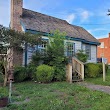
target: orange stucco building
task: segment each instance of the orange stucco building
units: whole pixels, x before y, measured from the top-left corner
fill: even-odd
[[[110,32],[108,38],[104,38],[98,39],[101,44],[101,45],[98,46],[97,53],[97,57],[100,58],[102,57],[107,58],[107,62],[110,66]]]

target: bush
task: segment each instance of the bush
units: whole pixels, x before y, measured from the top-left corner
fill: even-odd
[[[28,79],[35,79],[36,66],[35,66],[31,64],[32,65],[29,65],[27,66],[26,71],[28,75]]]
[[[76,52],[76,57],[81,61],[85,63],[86,62],[88,58],[87,54],[84,53],[83,50],[78,50],[77,54]]]
[[[101,63],[97,63],[98,66],[99,64],[100,71],[99,69],[100,74],[103,74],[103,64]],[[108,69],[108,65],[106,64],[105,64],[105,69],[106,73]]]
[[[107,73],[108,68],[108,64],[106,64],[105,66],[105,70]]]
[[[85,64],[85,76],[88,77],[96,77],[100,75],[100,70],[101,72],[100,67],[98,64],[91,63],[87,63],[89,64]]]
[[[66,73],[65,68],[61,67],[63,68],[54,67],[55,72],[54,73],[54,81],[62,81],[66,80]]]
[[[5,74],[5,69],[3,65],[3,62],[0,61],[0,83],[3,83],[3,74]]]
[[[67,58],[64,54],[65,50],[64,47],[65,47],[64,43],[65,37],[65,33],[60,33],[59,31],[55,31],[55,33],[51,33],[52,36],[49,36],[50,39],[48,40],[51,42],[47,43],[46,50],[46,54],[45,51],[42,55],[42,52],[36,51],[36,53],[34,56],[33,54],[32,61],[31,63],[37,66],[41,65],[42,64],[48,65],[54,67],[55,72],[54,75],[54,79],[52,80],[56,81],[60,81],[65,80],[65,68],[64,68],[68,62],[68,56]]]
[[[16,67],[14,70],[14,80],[17,82],[21,82],[25,80],[28,76],[27,72],[25,67]]]
[[[103,67],[102,63],[97,63],[97,64],[99,67],[99,74],[103,74]]]
[[[36,77],[34,76],[36,71],[36,67],[33,65],[29,65],[26,67],[15,67],[14,72],[14,80],[17,82],[21,82],[25,80],[30,80]]]
[[[3,83],[3,81],[4,83],[3,76],[0,72],[0,83]]]
[[[53,67],[46,65],[42,64],[44,65],[41,65],[37,67],[36,76],[37,81],[45,83],[50,82],[52,81],[54,73],[54,71]]]
[[[0,87],[0,98],[7,97],[8,95],[8,89],[3,87]]]
[[[3,62],[0,61],[0,73],[4,74],[5,73],[5,69],[3,65]]]

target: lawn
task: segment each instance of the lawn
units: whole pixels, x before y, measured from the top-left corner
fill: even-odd
[[[40,84],[32,82],[25,82],[21,83],[17,83],[13,84],[13,88],[12,103],[7,107],[1,110],[110,110],[110,95],[97,91],[93,91],[86,88],[80,86],[75,83],[70,84],[66,82],[58,82],[47,84]]]
[[[107,81],[103,82],[103,73],[100,77],[94,78],[85,78],[85,81],[91,83],[95,84],[102,85],[110,86],[110,70],[109,68],[106,74],[106,80]]]

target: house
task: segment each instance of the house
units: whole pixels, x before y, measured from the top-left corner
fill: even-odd
[[[110,32],[108,38],[102,38],[97,40],[100,40],[98,41],[102,43],[100,44],[102,45],[98,46],[97,52],[97,56],[98,58],[102,58],[102,57],[107,59],[107,62],[110,66],[110,53],[109,55],[110,51]]]
[[[23,0],[11,0],[11,20],[10,25],[11,29],[14,29],[18,31],[25,32],[37,33],[39,32],[43,34],[42,38],[48,40],[48,38],[47,34],[51,32],[51,31],[58,30],[62,32],[66,32],[67,36],[67,40],[64,41],[69,47],[65,53],[65,55],[69,55],[70,56],[74,54],[72,53],[76,53],[79,50],[83,49],[89,57],[88,58],[88,62],[96,62],[97,60],[97,46],[100,44],[98,40],[95,38],[88,32],[83,28],[81,27],[69,24],[67,21],[57,18],[47,15],[37,12],[23,8]],[[28,49],[27,53],[25,49],[24,49],[22,54],[17,53],[17,55],[14,49],[13,52],[13,64],[27,64],[30,62],[33,51],[32,49]],[[39,49],[45,49],[45,48],[44,44],[38,46]],[[69,46],[68,44],[69,42]]]

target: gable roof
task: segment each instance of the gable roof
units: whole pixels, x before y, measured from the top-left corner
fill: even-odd
[[[69,24],[67,21],[60,19],[50,16],[36,12],[26,9],[23,8],[23,13],[21,17],[21,21],[25,27],[25,29],[29,30],[33,30],[35,31],[49,33],[53,31],[58,30],[62,32],[66,32],[67,36],[74,38],[85,40],[90,42],[94,42],[98,44],[99,44],[99,41],[95,38],[88,32],[83,28],[81,27]]]

